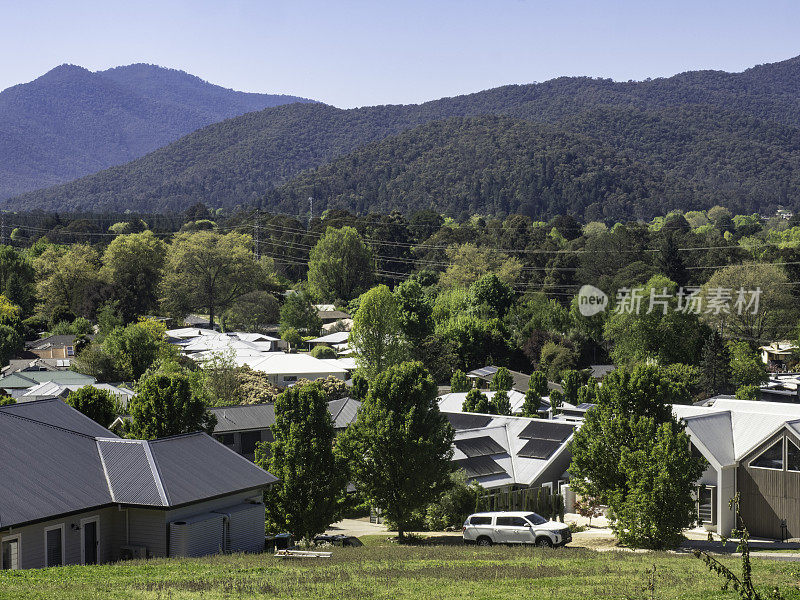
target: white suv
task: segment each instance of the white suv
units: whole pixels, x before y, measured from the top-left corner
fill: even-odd
[[[557,547],[565,545],[573,539],[568,525],[548,520],[535,513],[520,511],[515,512],[486,512],[470,515],[465,522],[463,528],[463,538],[466,544],[474,543],[480,546],[489,546],[496,543],[501,544],[532,544],[545,547]]]

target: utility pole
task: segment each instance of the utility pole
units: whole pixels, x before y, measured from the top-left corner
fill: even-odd
[[[0,219],[0,244],[6,245],[6,214],[4,210]]]
[[[260,213],[257,211],[255,222],[253,226],[254,252],[254,256],[256,261],[260,261],[260,236],[259,217]]]
[[[310,226],[313,219],[313,197],[309,197],[309,200],[310,212],[308,225]]]

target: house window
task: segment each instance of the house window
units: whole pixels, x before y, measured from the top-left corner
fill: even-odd
[[[62,566],[64,554],[64,524],[51,527],[45,529],[45,566],[48,567]]]
[[[74,346],[66,346],[66,356],[70,357],[74,356]]]
[[[227,446],[234,446],[234,436],[231,432],[226,434],[219,434],[214,437],[221,443]]]
[[[15,570],[20,568],[20,534],[3,538],[0,544],[0,570]]]
[[[261,442],[261,431],[256,431],[254,432],[245,432],[241,434],[241,453],[247,455],[256,453],[255,452],[256,445]]]
[[[800,472],[800,448],[791,440],[787,439],[787,470],[791,471]]]
[[[783,466],[784,462],[783,457],[783,440],[781,439],[770,447],[760,455],[749,463],[751,467],[770,469],[779,470],[783,470]]]
[[[701,486],[698,491],[698,515],[700,523],[714,523],[714,513],[713,509],[714,495],[714,486]]]
[[[284,384],[285,383],[294,383],[298,380],[297,376],[289,375],[287,375],[283,377]]]

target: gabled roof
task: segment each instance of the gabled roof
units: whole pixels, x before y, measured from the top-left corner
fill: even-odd
[[[275,416],[274,403],[265,403],[222,407],[214,407],[209,409],[217,418],[217,424],[214,430],[214,434],[220,434],[243,431],[263,430],[272,427],[275,422]],[[361,403],[351,398],[344,398],[328,402],[328,409],[336,429],[344,429],[354,421]]]
[[[512,370],[509,370],[513,380],[513,389],[524,394],[528,391],[530,384],[530,376],[520,372]],[[468,372],[466,377],[482,379],[489,382],[500,367],[491,365]]]
[[[244,361],[251,369],[274,375],[292,374],[291,375],[319,374],[346,375],[346,370],[340,367],[335,367],[324,361],[313,357],[307,354],[292,354],[281,352],[269,352],[259,357]]]
[[[439,397],[438,400],[440,411],[447,412],[461,412],[467,393],[465,392],[450,392]],[[521,411],[525,398],[524,394],[513,389],[508,392],[512,413],[517,413]],[[492,400],[496,392],[488,390],[480,390],[490,400]]]
[[[335,429],[345,429],[356,420],[358,410],[362,403],[350,397],[339,399],[328,402],[328,409],[331,415]]]
[[[97,382],[94,377],[71,371],[26,371],[22,372],[16,372],[0,378],[0,389],[26,389],[38,384],[46,382],[55,382],[61,384],[76,384],[85,385]]]
[[[445,413],[444,414],[456,428],[453,459],[457,467],[464,469],[469,477],[475,479],[485,487],[491,488],[509,485],[532,485],[553,462],[564,456],[573,435],[576,424],[555,420],[533,419],[524,417],[489,415],[470,413]]]
[[[66,335],[53,335],[41,338],[30,342],[26,342],[25,347],[30,350],[34,350],[48,348],[62,348],[66,346],[74,346],[77,338],[74,334],[70,334]],[[90,334],[87,338],[88,339],[94,338]]]
[[[57,399],[0,407],[0,439],[3,445],[3,458],[0,462],[0,479],[6,489],[13,492],[0,495],[0,529],[107,505],[120,504],[159,508],[174,507],[241,491],[263,488],[277,479],[202,432],[152,441],[122,440]],[[62,426],[50,424],[57,420]]]
[[[710,455],[709,459],[718,462],[720,467],[734,464],[787,424],[800,420],[800,405],[796,404],[752,401],[723,398],[713,399],[711,406],[673,405],[673,413],[685,422],[691,439],[698,448],[705,448]]]
[[[346,331],[341,332],[337,332],[326,335],[309,340],[308,339],[309,343],[316,343],[339,344],[347,342],[349,338],[350,333]]]

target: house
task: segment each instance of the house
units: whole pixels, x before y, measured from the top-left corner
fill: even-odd
[[[590,365],[589,372],[591,377],[597,380],[601,380],[616,369],[616,365]]]
[[[274,404],[270,403],[217,407],[209,409],[217,418],[217,423],[213,432],[213,437],[226,446],[250,460],[254,460],[256,445],[262,442],[271,442],[275,439],[270,429],[275,422]],[[328,402],[328,408],[337,434],[345,430],[355,419],[361,403],[351,398],[344,398]]]
[[[351,315],[345,312],[334,309],[336,308],[329,305],[327,306],[323,306],[323,309],[317,309],[317,313],[323,324],[323,328],[327,325],[331,325],[339,321],[347,321],[352,319]]]
[[[309,340],[308,341],[309,347],[312,348],[318,345],[327,345],[335,348],[343,346],[346,346],[349,338],[349,331],[342,331],[329,334]]]
[[[800,537],[800,405],[717,398],[707,402],[708,406],[673,406],[673,413],[685,423],[693,449],[708,461],[708,467],[698,482],[698,504],[700,520],[707,529],[727,536],[735,525],[735,516],[729,508],[729,500],[738,492],[741,498],[741,514],[750,535],[767,538]]]
[[[19,397],[32,387],[47,382],[51,382],[63,385],[76,385],[80,387],[96,383],[96,378],[72,371],[26,371],[13,373],[0,378],[0,390],[15,398]]]
[[[793,360],[799,348],[796,344],[786,341],[782,342],[773,342],[768,345],[759,347],[763,363],[772,369],[785,370],[787,363]]]
[[[54,359],[68,359],[75,356],[75,346],[78,338],[74,335],[52,335],[30,342],[26,342],[25,349],[35,355],[41,358]],[[94,337],[90,335],[85,339],[91,339]]]
[[[66,399],[70,392],[80,389],[87,386],[76,384],[66,384],[53,382],[51,381],[38,384],[27,389],[21,395],[16,397],[17,402],[27,402],[49,398],[57,398]],[[109,384],[92,383],[86,385],[108,392],[123,408],[127,408],[129,400],[136,395],[132,390],[123,387],[119,387]]]
[[[4,456],[0,464],[0,478],[5,490],[0,499],[0,569],[38,568],[70,564],[97,564],[129,557],[197,556],[219,552],[259,552],[264,546],[264,507],[261,501],[263,491],[277,479],[201,432],[150,441],[121,439],[57,399],[0,407],[0,447]]]
[[[243,358],[240,364],[247,364],[251,369],[266,373],[272,383],[280,387],[287,387],[294,384],[300,379],[306,379],[313,380],[330,376],[343,380],[347,380],[347,369],[342,365],[336,364],[332,361],[317,359],[307,354],[291,354],[280,352],[270,352],[258,356]]]
[[[578,425],[561,421],[511,416],[486,415],[475,413],[443,412],[455,430],[453,461],[457,468],[464,469],[468,478],[475,480],[487,489],[507,488],[542,487],[558,492],[568,480],[567,469],[571,461],[569,444]]]
[[[467,377],[474,382],[474,386],[483,389],[487,388],[493,377],[496,374],[500,367],[492,365],[468,372]],[[512,389],[523,394],[527,392],[529,388],[530,376],[517,371],[509,370],[513,380],[513,384]]]
[[[31,354],[24,358],[15,358],[10,360],[8,365],[4,366],[0,372],[4,375],[18,372],[41,371],[65,371],[70,369],[71,365],[71,359],[65,359],[55,358],[57,359],[41,358]]]

